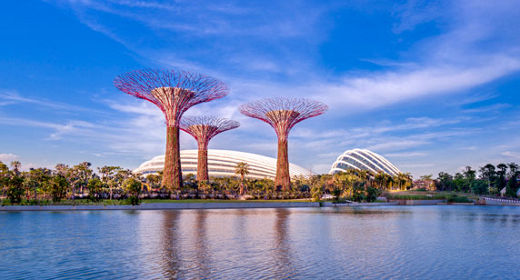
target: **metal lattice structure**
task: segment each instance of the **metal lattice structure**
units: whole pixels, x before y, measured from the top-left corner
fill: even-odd
[[[291,98],[279,97],[277,98],[269,98],[256,101],[242,105],[239,110],[243,114],[250,117],[258,119],[267,123],[274,128],[278,139],[278,145],[277,168],[275,182],[275,186],[280,186],[285,190],[290,190],[290,184],[289,166],[288,155],[288,136],[291,129],[298,123],[306,119],[323,114],[328,108],[328,106],[318,101],[302,98]]]
[[[167,134],[166,149],[162,185],[172,190],[182,188],[182,175],[180,163],[179,129],[182,116],[190,107],[205,102],[224,97],[228,94],[228,89],[226,85],[220,81],[210,77],[196,73],[179,70],[163,70],[146,69],[129,72],[118,76],[114,79],[115,87],[128,94],[151,102],[162,110],[166,119]]]
[[[181,122],[180,129],[191,135],[197,140],[198,146],[197,176],[198,182],[204,182],[209,180],[208,169],[208,145],[210,140],[215,136],[223,132],[239,127],[239,123],[235,121],[213,116],[196,116],[192,117],[185,117]]]

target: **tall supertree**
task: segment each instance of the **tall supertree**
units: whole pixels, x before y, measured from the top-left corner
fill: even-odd
[[[181,122],[180,128],[187,133],[193,136],[197,140],[198,146],[197,180],[197,181],[202,182],[208,181],[209,178],[208,173],[208,145],[210,140],[215,136],[225,131],[239,127],[239,123],[235,121],[217,117],[215,116],[196,116],[194,117],[185,117]]]
[[[180,70],[164,70],[144,69],[130,72],[117,76],[114,81],[115,87],[124,92],[131,95],[151,102],[161,109],[165,116],[167,133],[165,159],[163,174],[162,185],[170,189],[180,189],[182,186],[182,178],[179,143],[179,128],[181,119],[184,112],[194,105],[223,97],[227,95],[228,89],[225,84],[218,80],[201,74],[188,72]]]
[[[323,114],[328,108],[326,105],[318,101],[302,98],[288,98],[281,97],[277,98],[269,98],[252,102],[241,106],[239,110],[244,115],[264,121],[274,128],[278,139],[278,146],[277,167],[275,181],[275,186],[280,186],[285,190],[290,190],[290,179],[288,155],[288,136],[291,129],[298,123],[303,120]]]

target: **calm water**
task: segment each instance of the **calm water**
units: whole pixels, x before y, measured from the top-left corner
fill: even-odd
[[[288,209],[129,211],[37,212],[0,213],[0,279],[186,279],[275,279],[280,278],[303,279],[483,279],[520,279],[520,207],[426,206],[349,209]]]

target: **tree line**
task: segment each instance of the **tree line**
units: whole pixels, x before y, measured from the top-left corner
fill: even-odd
[[[135,205],[141,198],[160,199],[236,199],[240,198],[253,199],[296,199],[303,198],[319,200],[325,195],[331,195],[336,199],[347,199],[357,201],[374,201],[384,190],[405,190],[412,187],[412,177],[408,174],[401,173],[396,176],[391,176],[383,172],[377,173],[361,170],[349,170],[331,175],[327,174],[294,177],[291,189],[285,190],[275,185],[274,181],[266,178],[262,179],[246,179],[249,169],[247,163],[238,163],[235,172],[237,176],[223,177],[215,177],[206,182],[198,182],[193,174],[186,174],[183,179],[184,183],[182,190],[173,191],[162,186],[162,173],[139,176],[126,169],[116,166],[101,166],[95,172],[90,163],[84,162],[71,166],[63,164],[57,164],[54,169],[42,168],[32,168],[28,171],[21,171],[21,163],[15,160],[8,166],[0,161],[0,196],[6,199],[10,203],[39,204],[43,202],[59,202],[63,200],[74,201],[86,200],[96,202],[102,200],[126,200]]]
[[[459,172],[454,175],[444,172],[440,172],[437,179],[435,181],[435,186],[437,190],[446,191],[471,192],[480,195],[500,195],[502,190],[505,196],[511,197],[515,197],[520,186],[519,181],[520,172],[518,164],[514,163],[505,164],[504,162],[496,165],[491,164],[487,164],[478,170],[475,170],[468,166],[461,172]]]

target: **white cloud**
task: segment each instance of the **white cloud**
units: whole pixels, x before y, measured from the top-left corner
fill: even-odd
[[[17,160],[19,158],[18,155],[17,155],[10,153],[0,153],[0,161],[3,162],[7,164],[12,161]]]

